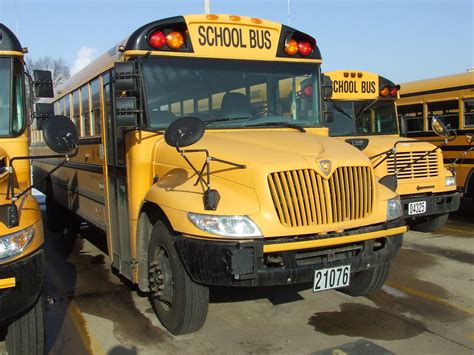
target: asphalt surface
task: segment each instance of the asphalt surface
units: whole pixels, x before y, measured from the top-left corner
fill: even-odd
[[[452,215],[445,227],[434,233],[408,232],[405,236],[404,246],[392,265],[387,282],[381,290],[368,297],[353,298],[337,291],[314,293],[307,288],[311,286],[240,289],[212,289],[208,318],[202,330],[190,335],[175,337],[165,330],[156,318],[146,296],[112,272],[106,253],[105,236],[89,226],[78,231],[60,234],[47,232],[45,247],[47,261],[45,287],[47,298],[46,327],[47,331],[46,348],[50,354],[202,354],[206,353],[284,354],[474,354],[474,211],[467,207],[461,212]],[[0,341],[0,355],[4,350],[4,343]]]

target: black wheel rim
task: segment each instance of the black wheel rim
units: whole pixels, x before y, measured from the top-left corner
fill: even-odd
[[[174,298],[174,283],[173,272],[169,255],[165,247],[160,245],[155,252],[150,267],[150,281],[152,294],[159,302],[164,310],[169,311],[172,309]]]

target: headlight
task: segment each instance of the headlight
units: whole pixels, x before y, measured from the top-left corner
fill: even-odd
[[[445,185],[446,187],[451,186],[456,186],[456,180],[454,176],[449,176],[445,177]]]
[[[403,215],[403,211],[401,202],[399,197],[395,197],[397,198],[389,199],[387,202],[387,220],[392,220],[400,217]]]
[[[33,238],[34,232],[34,228],[28,228],[21,231],[0,237],[0,261],[4,261],[20,254],[26,249],[31,242]]]
[[[204,231],[214,234],[227,237],[238,238],[259,237],[263,237],[261,232],[255,223],[247,216],[225,216],[207,215],[191,213],[188,213],[188,217],[193,224],[198,228]]]

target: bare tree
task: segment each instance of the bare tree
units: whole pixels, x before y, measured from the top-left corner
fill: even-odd
[[[69,67],[62,58],[55,59],[49,56],[45,56],[39,58],[35,60],[30,57],[26,58],[26,64],[29,71],[31,72],[36,69],[41,70],[48,70],[52,72],[53,84],[54,88],[59,85],[70,77],[70,69]]]

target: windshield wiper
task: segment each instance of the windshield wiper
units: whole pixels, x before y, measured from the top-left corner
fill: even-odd
[[[262,123],[253,125],[245,126],[248,127],[263,127],[268,126],[285,127],[292,128],[297,130],[301,132],[306,132],[306,131],[303,127],[293,124],[285,122],[264,122],[266,123]]]
[[[234,121],[241,120],[249,119],[252,117],[246,116],[242,116],[244,117],[234,117],[222,118],[210,120],[203,120],[205,126],[206,125],[211,123],[220,122]]]
[[[336,102],[332,100],[330,100],[333,105],[333,106],[336,110],[337,111],[343,114],[352,120],[354,119],[354,118],[343,110],[340,106],[336,104]]]

